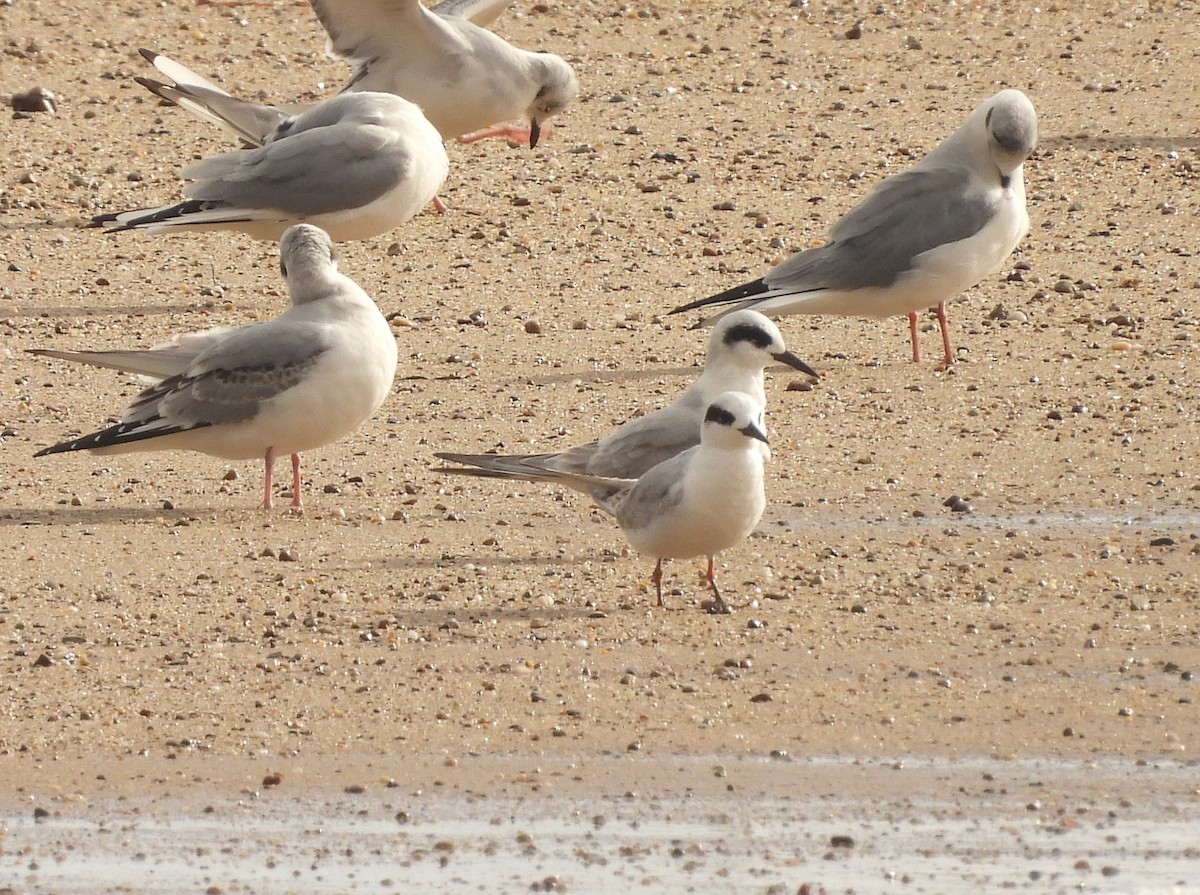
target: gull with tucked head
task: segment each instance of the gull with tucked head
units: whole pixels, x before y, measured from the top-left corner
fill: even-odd
[[[286,230],[280,244],[280,262],[293,305],[274,320],[238,328],[225,327],[186,335],[147,350],[88,351],[32,350],[33,354],[127,371],[156,380],[133,400],[117,425],[45,448],[35,456],[83,450],[106,454],[161,450],[192,450],[228,459],[263,459],[265,475],[262,507],[271,509],[273,464],[277,456],[292,455],[292,507],[301,508],[300,453],[337,441],[354,431],[380,407],[390,391],[397,363],[397,348],[390,327],[373,301],[357,284],[336,269],[333,244],[325,232],[305,223]]]
[[[176,204],[95,216],[90,225],[114,232],[137,229],[152,232],[177,232],[181,230],[239,230],[259,239],[276,240],[293,223],[308,222],[325,230],[334,241],[369,239],[402,225],[432,201],[448,172],[448,160],[441,138],[416,105],[391,93],[354,93],[335,96],[298,115],[279,118],[261,146],[212,156],[185,168],[181,175],[192,182],[182,190],[189,200]],[[220,111],[239,128],[252,128],[253,115],[239,116],[237,101],[229,98]]]
[[[998,269],[1029,229],[1022,165],[1036,147],[1038,118],[1030,99],[1016,88],[999,91],[976,109],[961,126],[908,171],[886,178],[861,202],[835,224],[825,245],[795,254],[757,280],[674,309],[671,313],[727,305],[758,310],[768,315],[829,314],[881,317],[906,314],[909,320],[913,362],[920,362],[917,310],[936,306],[947,366],[954,361],[944,304]]]

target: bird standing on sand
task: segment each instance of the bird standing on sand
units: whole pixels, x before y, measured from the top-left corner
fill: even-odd
[[[335,96],[294,117],[284,117],[269,134],[263,146],[215,155],[183,169],[182,176],[193,182],[182,190],[190,199],[179,204],[100,215],[89,224],[116,232],[135,229],[157,232],[192,230],[239,230],[255,238],[277,240],[290,225],[304,221],[324,229],[334,241],[369,239],[402,225],[433,200],[448,172],[448,160],[440,136],[415,104],[389,93],[352,93]]]
[[[741,392],[725,392],[706,408],[700,431],[700,443],[656,465],[634,480],[567,472],[519,470],[504,474],[472,467],[442,468],[438,471],[474,476],[511,478],[560,484],[590,494],[601,509],[613,516],[635,550],[657,558],[652,578],[656,587],[657,605],[665,608],[662,592],[662,560],[707,556],[707,580],[714,598],[706,607],[712,614],[732,611],[717,587],[714,569],[715,555],[746,539],[761,519],[766,503],[764,483],[764,452],[759,447],[768,440],[760,425],[762,407],[753,397]]]
[[[34,349],[33,354],[129,371],[159,380],[138,395],[117,425],[40,450],[35,456],[81,450],[105,454],[160,450],[192,450],[233,460],[263,458],[265,474],[262,508],[271,509],[273,464],[277,456],[291,454],[293,478],[292,507],[301,508],[300,453],[331,443],[353,432],[379,408],[390,391],[397,363],[397,347],[389,326],[374,302],[357,284],[337,270],[332,243],[327,234],[312,225],[291,226],[280,242],[280,261],[293,305],[274,320],[238,328],[226,327],[187,335],[148,350],[80,352]]]
[[[954,361],[944,304],[999,267],[1029,230],[1022,165],[1036,147],[1038,118],[1030,100],[1020,90],[1008,89],[995,94],[971,113],[966,122],[908,171],[886,178],[859,204],[833,225],[827,244],[794,255],[757,280],[674,309],[671,314],[720,304],[755,309],[769,315],[830,314],[882,317],[908,314],[913,362],[920,362],[916,311],[936,305],[947,366]]]

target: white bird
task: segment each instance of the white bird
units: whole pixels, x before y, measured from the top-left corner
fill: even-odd
[[[337,270],[331,238],[313,225],[291,226],[280,242],[280,261],[293,305],[274,320],[238,328],[225,327],[187,335],[148,350],[81,352],[34,349],[30,353],[142,374],[160,381],[142,391],[124,412],[120,424],[40,450],[35,456],[78,450],[107,454],[159,450],[193,450],[228,459],[263,458],[265,469],[263,508],[271,509],[273,464],[277,456],[291,454],[293,477],[292,507],[301,508],[300,454],[335,441],[353,432],[381,406],[391,389],[397,363],[397,347],[389,326],[372,299],[352,280]]]
[[[335,96],[298,115],[281,119],[260,148],[245,149],[209,157],[184,169],[181,175],[192,182],[182,190],[189,200],[177,204],[96,216],[89,226],[109,228],[113,233],[136,228],[153,232],[188,230],[240,230],[255,238],[276,240],[292,223],[307,222],[324,229],[334,241],[369,239],[405,223],[433,199],[448,173],[448,161],[441,138],[416,105],[390,93],[354,93]]]
[[[484,27],[500,15],[512,0],[447,0],[427,10],[418,0],[309,0],[328,36],[328,52],[351,61],[357,68],[341,92],[391,92],[417,104],[444,139],[467,143],[488,137],[506,137],[536,146],[545,123],[569,104],[579,93],[578,81],[571,66],[558,55],[521,50]],[[154,93],[227,130],[252,145],[261,145],[279,120],[288,114],[283,108],[234,100],[224,89],[168,57],[146,50],[139,52],[173,83],[164,84],[145,78],[135,79]]]
[[[944,304],[998,268],[1029,230],[1022,165],[1036,146],[1038,117],[1029,98],[1019,90],[1007,89],[994,95],[973,111],[964,124],[908,171],[886,178],[859,204],[833,225],[827,244],[794,255],[757,280],[674,309],[671,313],[718,305],[750,306],[769,315],[808,314],[860,315],[880,318],[908,314],[913,361],[920,362],[916,310],[936,306],[947,366],[954,361]]]
[[[720,614],[732,611],[715,583],[714,562],[716,554],[741,542],[755,529],[765,509],[764,453],[759,446],[768,440],[760,425],[762,405],[744,392],[725,392],[707,407],[700,429],[700,443],[656,465],[636,479],[615,478],[561,471],[513,472],[503,477],[555,483],[589,493],[600,508],[613,516],[635,550],[657,558],[653,574],[658,606],[665,606],[662,594],[662,560],[707,556],[707,580],[714,594],[707,611]],[[437,471],[494,478],[496,472],[469,467],[444,467]]]
[[[357,69],[343,90],[380,90],[396,93],[420,105],[444,137],[470,142],[494,135],[528,141],[531,148],[537,144],[543,124],[575,99],[580,87],[571,66],[557,54],[520,50],[484,27],[504,10],[512,0],[447,0],[428,10],[417,0],[309,0],[329,38],[329,50],[356,63]],[[527,128],[502,123],[519,119],[528,122]]]
[[[501,478],[524,473],[568,472],[631,479],[636,478],[657,464],[699,443],[701,422],[709,406],[723,393],[733,391],[747,393],[761,408],[765,405],[764,368],[776,361],[815,377],[817,373],[787,348],[776,325],[761,314],[746,309],[724,316],[711,333],[705,365],[699,378],[671,404],[630,421],[603,438],[556,453],[517,455],[436,453],[437,458],[478,467],[482,476],[491,473]],[[766,431],[763,419],[758,419],[759,428]]]

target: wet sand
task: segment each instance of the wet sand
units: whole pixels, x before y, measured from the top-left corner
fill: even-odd
[[[45,807],[70,836],[123,799],[185,819],[191,805],[234,805],[276,771],[286,782],[269,798],[304,801],[350,779],[369,787],[371,821],[386,822],[381,778],[432,794],[451,761],[459,791],[522,799],[504,810],[531,818],[568,809],[549,792],[507,793],[476,762],[583,769],[590,800],[652,790],[629,767],[855,767],[854,762],[939,761],[972,784],[946,808],[971,826],[975,760],[1111,767],[1111,797],[1142,809],[1148,766],[1192,771],[1200,724],[1196,708],[1200,405],[1195,376],[1200,299],[1200,151],[1193,106],[1200,89],[1200,26],[1188,5],[908,6],[877,14],[876,5],[518,3],[495,27],[516,44],[563,53],[578,69],[584,91],[537,150],[499,143],[450,148],[449,215],[424,214],[393,235],[343,247],[340,263],[391,315],[402,358],[393,397],[355,436],[306,457],[304,516],[255,511],[260,467],[186,454],[32,457],[37,448],[99,426],[138,390],[128,377],[30,358],[25,349],[148,346],[177,332],[268,318],[285,304],[274,246],[227,234],[109,237],[76,227],[95,213],[176,199],[180,165],[230,144],[136,86],[142,45],[173,55],[242,96],[311,101],[340,85],[346,66],[322,57],[320,30],[302,3],[127,5],[104,17],[66,3],[22,0],[0,8],[0,93],[42,85],[58,95],[58,112],[7,121],[0,212],[0,530],[0,770],[13,794],[3,851],[29,834],[33,806]],[[769,508],[758,533],[722,557],[718,575],[730,599],[754,604],[727,618],[704,615],[700,562],[668,565],[671,611],[655,609],[648,562],[581,496],[534,485],[458,480],[434,471],[433,450],[550,450],[589,440],[681,391],[703,359],[704,335],[665,310],[754,277],[824,234],[880,178],[908,166],[1002,86],[1024,88],[1040,111],[1041,146],[1026,167],[1032,230],[1005,267],[949,307],[959,362],[949,370],[911,364],[904,321],[791,317],[780,322],[789,346],[823,374],[811,389],[780,370],[769,375]],[[1165,788],[1159,807],[1194,825],[1195,788]],[[869,793],[839,794],[841,771],[822,788],[855,816],[875,804]],[[803,855],[824,870],[825,828],[805,826]],[[1130,874],[1103,878],[1092,857],[1088,886],[1134,892]],[[326,823],[348,824],[355,800],[337,798]],[[1175,865],[1166,859],[1146,891],[1168,891]],[[1029,819],[1015,800],[979,817]],[[58,890],[47,860],[28,890]],[[755,816],[755,799],[736,795],[731,817]],[[923,321],[925,355],[936,357],[936,321]],[[459,802],[435,800],[429,817],[456,816]],[[1024,851],[1019,836],[1000,846],[1011,866]],[[684,798],[679,776],[655,798]]]

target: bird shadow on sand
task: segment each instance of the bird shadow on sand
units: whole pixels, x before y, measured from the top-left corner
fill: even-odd
[[[179,305],[127,305],[99,307],[94,306],[14,306],[8,309],[8,313],[15,316],[22,316],[52,318],[99,317],[124,317],[135,316],[142,317],[198,313],[206,309],[200,304],[181,304]]]
[[[1200,138],[1195,135],[1178,136],[1110,134],[1106,135],[1055,135],[1039,141],[1035,155],[1046,150],[1068,147],[1086,149],[1105,150],[1130,149],[1140,147],[1163,150],[1195,149],[1200,148]]]
[[[541,554],[535,553],[511,556],[488,553],[443,555],[436,557],[410,555],[378,556],[363,559],[361,563],[348,563],[347,568],[428,569],[452,569],[469,565],[492,567],[542,567],[569,568],[587,562],[615,562],[614,556],[597,551],[587,553],[575,554],[569,559],[555,554]]]
[[[217,509],[197,511],[193,509],[167,509],[149,506],[137,507],[71,506],[48,508],[17,508],[0,511],[0,526],[47,526],[108,525],[161,520],[184,522],[203,521],[215,521],[225,514]]]

